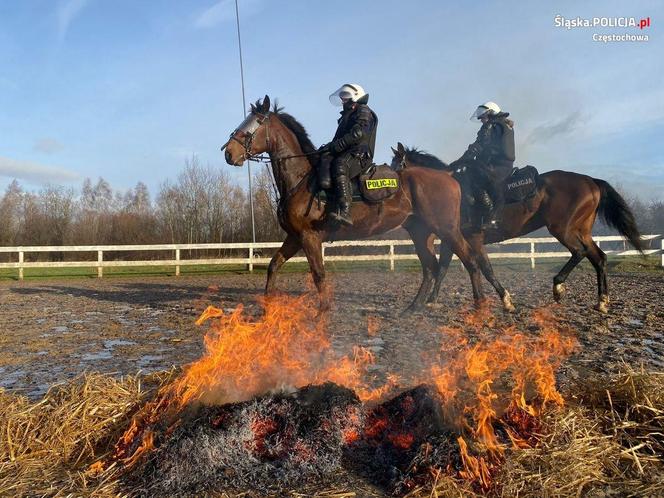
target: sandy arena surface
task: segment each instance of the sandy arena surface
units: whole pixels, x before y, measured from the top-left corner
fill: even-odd
[[[0,387],[38,399],[52,384],[65,381],[87,370],[121,374],[167,369],[193,361],[202,354],[205,328],[194,325],[195,318],[210,304],[229,310],[241,303],[251,312],[258,313],[257,297],[261,295],[265,274],[227,274],[190,277],[166,277],[50,280],[0,283]],[[343,272],[329,274],[335,290],[335,305],[330,324],[332,345],[339,354],[348,354],[356,344],[368,347],[376,354],[375,374],[393,372],[417,374],[423,353],[437,346],[439,325],[461,325],[470,303],[470,288],[467,275],[455,264],[441,290],[440,305],[421,314],[404,318],[399,313],[406,307],[419,285],[420,273],[408,271]],[[592,310],[595,299],[595,277],[593,272],[582,269],[572,273],[568,281],[568,293],[556,313],[562,323],[576,329],[582,348],[564,364],[560,374],[562,381],[617,369],[623,360],[632,365],[661,370],[664,366],[664,273],[611,273],[609,277],[613,307],[607,316]],[[501,324],[521,326],[527,332],[528,317],[536,307],[551,305],[551,271],[499,267],[496,273],[513,295],[518,309],[514,315],[504,314],[495,302],[493,308]],[[301,272],[280,275],[279,288],[297,294],[306,288],[306,275]],[[376,335],[366,333],[369,319],[379,324]]]

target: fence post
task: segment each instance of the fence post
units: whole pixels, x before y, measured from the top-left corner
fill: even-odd
[[[534,269],[535,267],[535,242],[531,242],[530,245],[530,255],[531,265],[531,269]]]
[[[101,265],[103,261],[103,251],[99,250],[98,251],[98,256],[97,261],[98,265],[97,268],[97,277],[102,279],[103,275],[103,268]]]
[[[175,258],[178,263],[180,260],[180,249],[178,248],[179,249],[175,249]],[[181,266],[177,265],[175,267],[175,276],[180,276],[180,267]]]
[[[23,280],[24,278],[24,271],[23,267],[24,259],[24,253],[23,251],[19,251],[18,255],[19,269],[19,280]],[[663,263],[664,261],[664,255],[663,257]]]
[[[249,247],[249,262],[248,269],[250,273],[253,272],[253,250],[254,252],[253,244],[250,244]]]
[[[395,267],[395,260],[394,256],[395,256],[394,244],[391,243],[389,247],[390,268],[391,271],[394,271]]]

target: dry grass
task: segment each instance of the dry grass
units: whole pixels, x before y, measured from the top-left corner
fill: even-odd
[[[108,452],[126,426],[132,414],[154,389],[173,374],[169,372],[148,377],[130,376],[119,379],[99,374],[86,374],[69,383],[52,388],[41,401],[33,404],[23,397],[9,395],[0,390],[0,495],[22,496],[27,494],[55,496],[69,494],[114,494],[115,490],[103,479],[90,482],[85,476],[84,470],[88,465]]]
[[[586,381],[574,389],[579,403],[546,414],[543,421],[544,433],[537,448],[510,451],[495,478],[494,486],[489,495],[506,497],[649,496],[664,496],[664,467],[662,459],[664,438],[664,373],[635,370],[625,365],[623,372],[608,378]],[[457,479],[446,476],[430,488],[416,490],[413,496],[449,497],[472,496],[473,492]]]
[[[573,405],[548,413],[543,420],[544,433],[537,448],[510,451],[495,478],[495,486],[489,493],[495,496],[548,497],[616,495],[621,496],[664,496],[664,469],[661,458],[664,447],[664,374],[626,368],[622,373],[607,378],[588,381],[574,389]],[[0,392],[0,495],[93,496],[115,496],[132,493],[118,484],[116,469],[110,468],[97,478],[86,477],[85,470],[90,464],[107,454],[137,408],[151,396],[155,388],[170,378],[172,372],[143,378],[136,376],[119,379],[97,374],[85,375],[68,384],[51,389],[40,402],[30,403],[27,399]],[[440,473],[431,486],[414,490],[409,497],[471,496],[476,493],[466,481]],[[358,496],[351,489],[319,491],[318,495],[339,498]],[[309,496],[313,494],[292,492],[290,496]]]

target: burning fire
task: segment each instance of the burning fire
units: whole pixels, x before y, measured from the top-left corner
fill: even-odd
[[[280,296],[263,300],[264,315],[256,320],[246,314],[241,305],[229,314],[210,305],[197,320],[198,325],[212,321],[210,330],[204,339],[206,352],[199,360],[187,366],[179,378],[162,388],[153,402],[147,404],[136,416],[116,447],[115,456],[129,466],[133,465],[143,453],[152,448],[153,436],[148,427],[169,418],[174,418],[189,403],[222,404],[246,400],[265,392],[285,387],[296,388],[311,384],[321,384],[328,381],[353,389],[362,401],[378,400],[398,384],[398,376],[390,375],[383,387],[371,388],[365,381],[366,367],[375,361],[374,354],[365,348],[355,347],[352,356],[339,357],[333,354],[327,333],[326,320],[317,314],[317,308],[311,295],[298,297]],[[135,445],[137,438],[141,439],[140,446]]]
[[[205,354],[197,361],[187,366],[181,376],[161,389],[154,400],[140,410],[116,446],[114,458],[130,468],[155,446],[158,435],[167,435],[178,425],[178,414],[191,403],[222,404],[247,400],[259,394],[286,387],[297,388],[329,381],[352,389],[362,401],[379,401],[395,391],[402,379],[392,372],[382,386],[375,389],[367,379],[367,367],[376,360],[368,349],[356,347],[351,355],[339,357],[332,351],[325,319],[317,315],[314,298],[307,295],[297,298],[283,296],[262,300],[264,314],[256,319],[249,316],[241,305],[231,313],[209,306],[195,323],[211,323],[205,339]],[[512,326],[497,330],[497,319],[486,309],[466,314],[463,327],[440,327],[440,350],[427,358],[421,376],[412,381],[435,386],[446,422],[458,435],[456,440],[463,468],[457,470],[459,477],[472,480],[485,489],[490,487],[492,473],[502,460],[507,448],[526,448],[536,443],[539,426],[538,417],[548,405],[563,405],[563,399],[557,389],[555,373],[562,362],[578,345],[570,331],[559,326],[551,309],[533,311],[531,332],[525,333]],[[363,431],[358,431],[359,421],[341,435],[344,443],[349,446],[361,440],[380,437],[401,451],[411,451],[419,437],[392,423],[384,413],[379,415],[368,415]],[[278,429],[272,420],[260,420],[252,428],[257,446]],[[369,317],[366,330],[371,337],[379,332],[377,317]],[[406,403],[401,408],[406,415],[412,410]],[[431,468],[428,473],[434,475],[442,470]]]
[[[431,373],[435,386],[443,399],[444,409],[450,421],[456,425],[459,431],[469,434],[486,452],[486,458],[472,456],[463,437],[459,437],[458,442],[464,465],[462,477],[475,479],[486,489],[490,484],[491,467],[500,462],[506,448],[496,434],[495,425],[502,425],[514,448],[530,447],[529,442],[519,434],[533,436],[537,418],[548,404],[563,405],[564,401],[557,389],[555,374],[562,361],[574,351],[578,343],[570,330],[561,327],[550,309],[538,309],[530,316],[540,332],[521,333],[515,326],[504,328],[496,335],[494,316],[484,309],[468,314],[463,322],[479,337],[487,327],[491,335],[470,346],[465,329],[441,327],[443,339],[438,362],[434,363]]]

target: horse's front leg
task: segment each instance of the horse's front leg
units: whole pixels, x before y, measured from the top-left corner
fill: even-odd
[[[320,303],[320,310],[324,312],[330,310],[330,293],[325,278],[325,272],[322,253],[322,234],[311,231],[302,234],[300,243],[310,266],[311,273],[319,295]]]
[[[467,237],[467,239],[476,256],[482,273],[487,280],[494,288],[500,297],[504,310],[510,312],[514,312],[515,310],[510,293],[506,290],[495,276],[491,263],[484,244],[484,234],[480,232]]]
[[[287,260],[294,256],[301,247],[299,240],[294,235],[288,235],[281,246],[274,255],[271,260],[268,267],[266,288],[265,291],[266,295],[274,294],[276,279],[276,275],[279,270]]]

